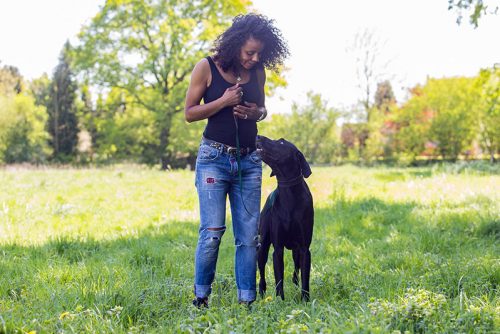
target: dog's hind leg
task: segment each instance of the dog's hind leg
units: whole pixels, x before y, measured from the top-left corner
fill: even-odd
[[[292,252],[293,257],[294,265],[293,279],[292,280],[294,284],[298,286],[299,284],[299,278],[298,278],[300,267],[300,253],[299,249],[293,249]]]
[[[309,293],[309,289],[311,262],[311,254],[309,250],[310,249],[303,249],[299,251],[301,252],[300,257],[301,283],[302,281],[302,300],[307,301],[309,301],[310,294]]]
[[[276,288],[276,295],[281,297],[284,301],[284,290],[283,286],[284,270],[284,246],[275,246],[273,256],[273,263],[275,280]]]

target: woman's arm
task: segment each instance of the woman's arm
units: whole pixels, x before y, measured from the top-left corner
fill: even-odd
[[[259,104],[259,109],[260,115],[258,119],[257,118],[257,122],[261,121],[267,117],[267,110],[265,106],[265,91],[266,75],[265,70],[266,69],[262,68],[257,71],[257,77],[259,85],[261,89],[261,101]]]
[[[265,91],[266,75],[264,67],[260,68],[256,71],[257,76],[257,80],[258,82],[261,95],[261,101],[258,102],[259,107],[265,107]]]
[[[202,120],[208,118],[227,106],[237,105],[241,99],[241,94],[242,88],[237,84],[227,89],[223,95],[218,99],[206,104],[200,105],[201,100],[208,86],[211,78],[210,66],[207,59],[203,59],[195,65],[191,75],[191,80],[186,94],[185,105],[185,115],[186,121],[191,122]]]

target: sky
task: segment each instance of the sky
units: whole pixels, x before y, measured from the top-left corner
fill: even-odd
[[[500,15],[484,17],[476,30],[465,19],[461,26],[456,24],[456,13],[447,10],[448,0],[310,0],[306,1],[290,0],[253,0],[255,10],[273,19],[287,41],[292,55],[286,62],[288,87],[277,90],[275,95],[265,101],[269,112],[288,112],[293,102],[305,104],[307,92],[319,93],[330,107],[347,108],[355,104],[362,96],[357,84],[356,65],[353,52],[348,51],[358,33],[368,30],[382,47],[377,57],[380,63],[389,63],[374,69],[390,79],[398,101],[404,101],[407,97],[408,88],[424,83],[428,77],[475,76],[483,67],[490,67],[500,62],[500,44],[497,39],[500,28]],[[24,78],[33,79],[45,73],[51,74],[65,40],[76,41],[76,34],[98,11],[104,0],[0,0],[0,65],[12,65],[18,67]]]

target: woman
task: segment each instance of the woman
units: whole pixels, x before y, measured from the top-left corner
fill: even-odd
[[[199,238],[195,256],[195,282],[194,287],[195,299],[193,303],[196,307],[208,306],[208,297],[211,292],[211,285],[214,279],[220,241],[225,231],[226,199],[229,195],[236,248],[235,263],[235,272],[239,303],[249,304],[256,299],[256,254],[258,243],[258,226],[260,206],[262,163],[255,151],[255,141],[257,133],[257,123],[267,116],[264,101],[265,68],[276,69],[288,54],[288,48],[278,29],[273,26],[273,21],[261,15],[248,14],[235,17],[231,26],[216,39],[213,56],[204,58],[196,64],[192,72],[191,81],[186,95],[185,116],[187,121],[191,122],[208,119],[199,149],[196,164],[196,186],[198,193],[200,209],[200,219]],[[199,104],[203,98],[204,104]]]

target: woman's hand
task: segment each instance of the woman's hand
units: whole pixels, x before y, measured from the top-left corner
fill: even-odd
[[[258,106],[257,104],[244,101],[244,105],[236,105],[233,109],[233,114],[242,119],[257,120],[262,116],[262,112]]]
[[[242,94],[243,96],[243,91],[239,84],[237,84],[233,86],[226,89],[226,90],[221,98],[223,102],[223,106],[226,107],[230,106],[234,106],[241,102]]]

